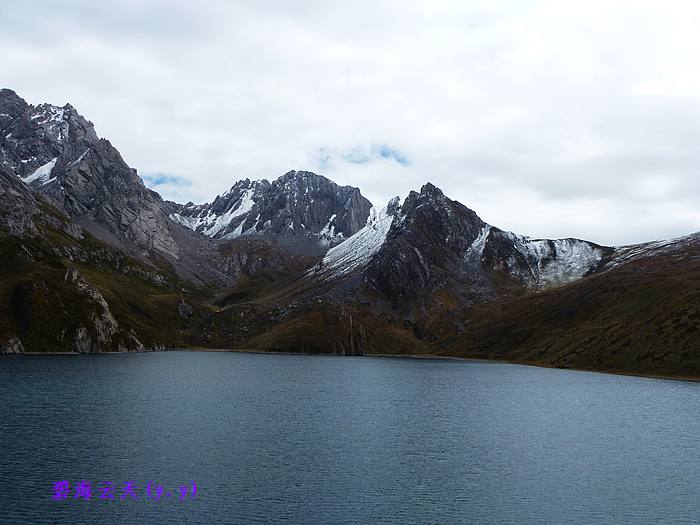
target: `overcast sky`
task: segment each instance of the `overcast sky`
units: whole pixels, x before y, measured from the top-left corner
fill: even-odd
[[[340,183],[356,185],[376,205],[431,181],[493,225],[535,237],[579,237],[613,245],[683,235],[700,228],[700,2],[646,1],[382,1],[183,1],[109,0],[61,1],[3,0],[0,15],[0,87],[11,87],[31,103],[72,104],[95,124],[99,135],[109,139],[149,185],[171,200],[204,202],[227,190],[238,178],[273,179],[292,169],[316,171]]]

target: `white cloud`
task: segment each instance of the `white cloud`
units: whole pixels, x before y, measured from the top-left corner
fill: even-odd
[[[0,22],[2,83],[32,102],[73,103],[140,173],[169,173],[192,184],[161,184],[164,197],[198,201],[209,200],[241,178],[274,178],[293,168],[319,171],[340,183],[357,185],[377,204],[431,181],[493,224],[535,237],[577,236],[603,243],[624,243],[684,234],[699,229],[700,161],[695,140],[700,131],[699,4],[692,2],[440,1],[272,2],[104,1],[49,2],[43,1],[6,2]],[[410,161],[405,165],[371,151],[384,144]],[[343,162],[343,156],[360,148],[369,159],[364,163]],[[333,153],[332,161],[319,166],[319,150]]]

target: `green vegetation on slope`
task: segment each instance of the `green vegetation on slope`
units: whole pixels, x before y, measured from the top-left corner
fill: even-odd
[[[700,249],[696,246],[681,254],[659,255],[634,261],[604,273],[591,276],[563,287],[524,296],[501,304],[474,308],[465,324],[465,331],[457,340],[445,348],[434,348],[439,354],[505,360],[539,365],[615,372],[684,377],[700,377]]]
[[[133,333],[147,348],[157,346],[181,346],[186,344],[186,334],[204,314],[196,301],[190,299],[192,311],[187,317],[180,316],[177,309],[183,294],[196,297],[198,292],[187,289],[167,265],[152,268],[88,236],[82,240],[76,240],[60,231],[44,228],[39,236],[20,238],[0,233],[0,257],[3,263],[0,267],[0,342],[16,337],[20,338],[27,352],[66,352],[75,350],[75,332],[84,326],[95,340],[100,329],[95,320],[103,313],[97,301],[68,278],[67,271],[73,269],[106,300],[111,314],[118,323],[120,332],[102,351],[134,348],[126,334]]]

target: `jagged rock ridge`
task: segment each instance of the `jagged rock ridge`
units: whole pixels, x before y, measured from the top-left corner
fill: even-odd
[[[158,194],[146,188],[137,173],[125,163],[119,153],[108,141],[97,136],[93,124],[84,118],[70,104],[60,107],[44,104],[36,106],[28,104],[11,90],[1,89],[0,94],[0,165],[16,174],[36,191],[48,197],[59,207],[86,227],[98,234],[100,229],[128,240],[143,248],[154,250],[177,258],[179,249],[173,237],[163,202]]]
[[[411,192],[401,206],[397,197],[384,209],[373,214],[365,228],[343,243],[330,250],[318,266],[307,273],[311,276],[320,277],[327,281],[360,272],[363,281],[390,298],[395,305],[405,305],[445,287],[473,296],[495,297],[499,294],[492,275],[501,274],[516,286],[532,289],[540,289],[568,283],[596,270],[612,249],[577,239],[544,240],[532,239],[501,230],[484,222],[476,213],[463,205],[446,197],[438,188],[428,182],[419,192]]]
[[[372,204],[362,196],[359,189],[348,186],[340,186],[326,178],[311,172],[291,171],[272,182],[266,180],[254,181],[247,179],[238,182],[226,193],[217,197],[211,204],[198,205],[169,203],[171,219],[193,230],[215,239],[232,239],[244,236],[264,237],[287,241],[292,244],[310,240],[325,248],[336,245],[353,235],[365,225]]]

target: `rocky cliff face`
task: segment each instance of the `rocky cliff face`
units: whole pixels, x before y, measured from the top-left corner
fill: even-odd
[[[174,257],[178,256],[178,247],[172,236],[170,224],[159,196],[145,187],[135,171],[126,164],[118,152],[107,140],[98,138],[93,125],[68,104],[62,107],[45,104],[34,106],[28,104],[11,90],[3,89],[0,93],[0,165],[18,176],[35,191],[50,198],[56,205],[97,235],[112,234],[132,242],[140,248],[150,249]]]
[[[144,346],[139,340],[134,332],[122,330],[118,322],[114,317],[103,295],[94,287],[73,267],[65,271],[64,281],[72,285],[88,306],[90,312],[86,319],[90,321],[75,328],[72,335],[72,345],[74,350],[79,353],[95,353],[109,351],[113,349],[120,351],[144,351]]]
[[[507,232],[487,224],[473,211],[461,204],[448,198],[432,184],[427,184],[418,192],[411,192],[400,206],[397,198],[392,200],[386,208],[372,215],[365,228],[354,236],[328,252],[318,267],[309,272],[309,276],[331,281],[361,273],[362,281],[390,300],[394,307],[412,307],[431,298],[438,290],[447,289],[464,305],[479,300],[493,300],[512,289],[541,289],[571,282],[597,269],[613,250],[589,242],[575,239],[537,240]]]
[[[75,239],[82,239],[84,235],[81,227],[65,215],[54,209],[42,196],[38,195],[29,188],[15,175],[0,167],[0,224],[10,235],[21,238],[39,235],[39,228],[43,226],[58,230]]]
[[[128,286],[137,288],[139,300],[145,300],[144,289],[153,288],[162,294],[170,288],[160,270],[142,263],[92,237],[64,211],[57,209],[48,197],[35,191],[15,174],[0,167],[0,290],[0,353],[22,353],[26,351],[66,351],[84,353],[115,351],[141,351],[146,348],[132,327],[124,325],[115,315],[104,294],[88,279],[95,279],[104,283],[119,283],[121,295],[129,295]],[[77,267],[86,268],[91,278],[85,276]],[[142,316],[145,302],[138,307]],[[119,309],[124,313],[124,304],[119,304]]]
[[[28,188],[13,174],[0,168],[0,224],[6,228],[11,235],[21,237],[27,234],[37,234],[37,229],[35,222],[35,216],[39,211],[38,201],[32,191]]]
[[[391,298],[394,304],[409,304],[445,286],[452,276],[471,270],[475,272],[479,269],[469,267],[467,253],[479,236],[485,224],[474,212],[461,204],[446,198],[440,190],[431,184],[425,184],[419,193],[411,192],[395,215],[384,242],[364,271],[366,281],[386,296]]]
[[[291,171],[272,182],[243,180],[238,182],[226,193],[216,198],[211,204],[197,205],[190,203],[183,205],[169,203],[171,219],[193,230],[215,239],[233,239],[243,236],[264,237],[290,247],[316,251],[336,245],[353,235],[365,225],[372,204],[363,197],[357,188],[337,185],[325,177],[310,172]]]

